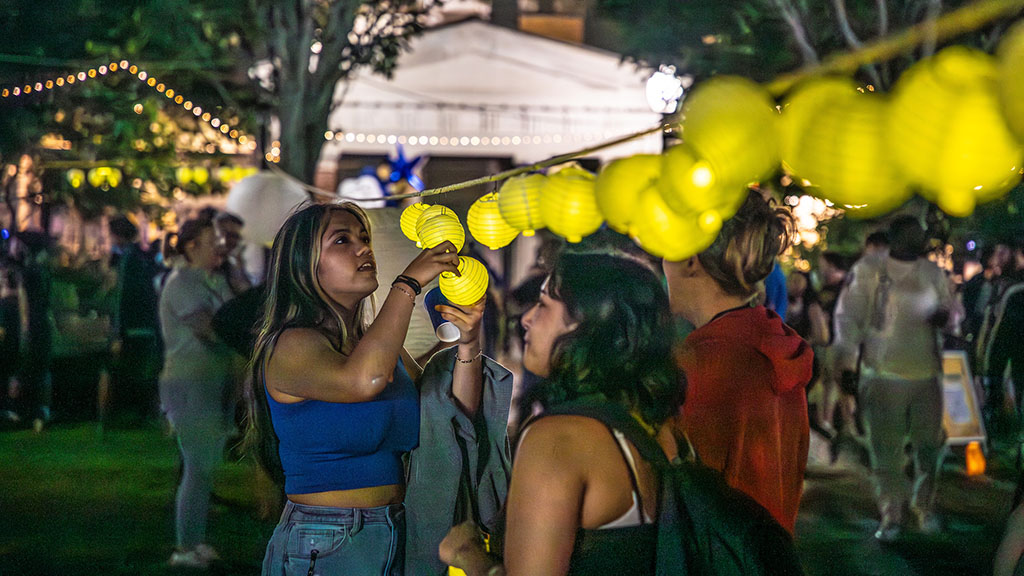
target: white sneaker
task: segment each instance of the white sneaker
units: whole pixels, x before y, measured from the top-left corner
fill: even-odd
[[[874,535],[877,540],[884,543],[890,543],[896,541],[902,534],[901,519],[891,514],[883,514],[881,521]]]
[[[194,552],[200,557],[209,563],[220,561],[221,558],[217,551],[210,545],[204,543],[196,546]]]
[[[196,549],[186,551],[177,551],[173,552],[168,562],[169,566],[174,567],[179,567],[205,569],[209,567],[209,561],[201,556]]]

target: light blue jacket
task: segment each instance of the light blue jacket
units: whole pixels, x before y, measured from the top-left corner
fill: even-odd
[[[481,404],[476,423],[458,408],[452,394],[452,372],[455,360],[455,347],[436,353],[427,364],[420,382],[420,428],[419,447],[411,452],[405,501],[407,530],[405,574],[409,576],[434,576],[446,573],[446,567],[438,558],[438,546],[453,525],[464,520],[455,518],[463,469],[467,470],[478,511],[478,521],[486,528],[492,528],[504,504],[511,471],[511,460],[507,427],[513,387],[513,374],[493,360],[484,357]]]

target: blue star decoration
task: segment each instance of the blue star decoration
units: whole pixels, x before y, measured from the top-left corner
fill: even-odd
[[[424,156],[418,156],[410,160],[406,158],[402,145],[398,144],[396,147],[396,156],[393,160],[390,156],[388,161],[391,169],[389,179],[391,183],[397,183],[405,180],[413,188],[417,191],[422,191],[425,187],[424,182],[413,172],[417,165],[423,161]]]

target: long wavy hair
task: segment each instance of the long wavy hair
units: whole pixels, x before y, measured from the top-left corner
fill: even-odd
[[[554,267],[548,281],[548,294],[565,305],[569,320],[578,324],[574,330],[557,338],[553,345],[550,375],[529,392],[529,400],[548,406],[594,394],[600,394],[636,413],[650,426],[657,427],[674,413],[682,399],[685,385],[672,360],[674,325],[665,288],[656,274],[647,266],[631,258],[604,253],[563,253]]]
[[[255,455],[258,462],[276,483],[283,484],[284,478],[278,451],[279,441],[273,429],[265,388],[265,369],[280,335],[289,328],[316,328],[340,336],[337,344],[339,353],[348,354],[368,327],[374,315],[374,300],[372,295],[362,300],[356,312],[355,334],[348,334],[343,320],[320,285],[317,273],[321,255],[321,242],[332,214],[342,211],[352,213],[370,235],[370,224],[366,214],[359,206],[347,202],[335,204],[309,204],[299,208],[289,216],[275,237],[268,266],[264,307],[258,324],[259,330],[250,362],[251,382],[246,391],[247,420],[244,444]]]

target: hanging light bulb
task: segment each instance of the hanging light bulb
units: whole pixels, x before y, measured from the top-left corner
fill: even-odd
[[[482,263],[472,257],[460,256],[458,267],[460,275],[458,276],[450,272],[442,272],[439,278],[439,285],[442,293],[451,303],[462,306],[466,306],[474,304],[482,299],[486,293],[489,282],[487,270]]]
[[[494,192],[478,198],[471,206],[467,216],[467,224],[470,232],[475,239],[492,250],[507,246],[518,236],[519,231],[511,226],[502,218],[498,204],[498,196]]]
[[[498,193],[498,204],[501,215],[510,226],[522,232],[523,236],[534,236],[535,230],[545,227],[540,210],[540,194],[547,178],[539,173],[511,178],[503,184]]]

